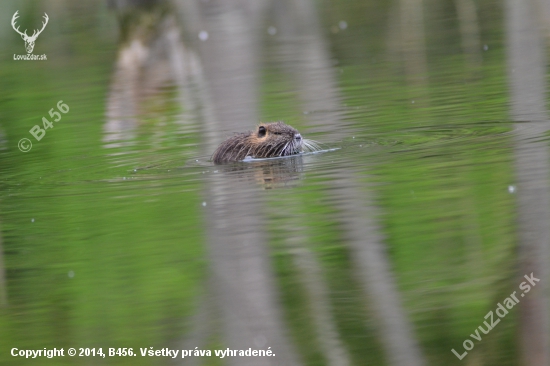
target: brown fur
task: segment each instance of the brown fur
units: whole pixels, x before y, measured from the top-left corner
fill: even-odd
[[[282,122],[262,123],[253,131],[238,134],[227,139],[217,148],[211,159],[217,164],[244,160],[248,156],[255,158],[267,158],[293,155],[302,151],[303,143],[303,139],[297,130],[290,126]]]

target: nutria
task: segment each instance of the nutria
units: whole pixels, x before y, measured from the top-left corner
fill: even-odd
[[[297,130],[282,121],[270,123],[262,123],[253,131],[238,134],[227,139],[217,148],[212,157],[213,162],[218,164],[243,160],[248,157],[255,158],[267,158],[287,156],[297,154],[303,151],[303,147],[308,145]]]

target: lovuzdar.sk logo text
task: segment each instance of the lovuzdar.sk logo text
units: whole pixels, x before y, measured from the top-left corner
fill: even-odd
[[[32,54],[35,44],[37,38],[42,32],[45,28],[48,23],[49,19],[48,15],[44,12],[44,20],[42,23],[42,28],[39,30],[34,30],[33,34],[30,36],[28,36],[26,28],[24,32],[19,31],[19,26],[16,27],[16,21],[19,16],[17,10],[12,18],[11,24],[14,30],[21,36],[25,43],[26,55],[14,55],[14,60],[45,60],[47,59],[45,54],[41,55],[36,55]]]

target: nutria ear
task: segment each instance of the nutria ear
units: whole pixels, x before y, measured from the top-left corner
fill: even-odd
[[[266,134],[266,128],[263,126],[259,126],[258,129],[258,136],[260,137],[264,137]]]

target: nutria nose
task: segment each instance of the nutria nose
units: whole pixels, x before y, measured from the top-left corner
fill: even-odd
[[[298,134],[295,134],[295,139],[297,140],[301,140],[302,138],[300,133],[296,133]]]

